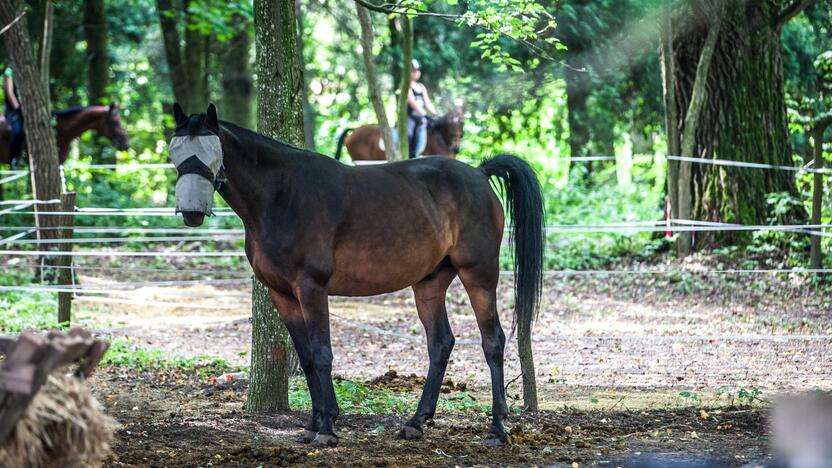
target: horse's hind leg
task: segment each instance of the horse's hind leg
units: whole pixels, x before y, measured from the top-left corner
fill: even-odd
[[[456,275],[456,271],[449,265],[445,265],[436,272],[413,286],[418,315],[426,331],[430,363],[427,377],[415,415],[402,427],[399,436],[406,439],[416,439],[422,436],[422,424],[434,415],[442,383],[448,362],[455,340],[449,324],[445,304],[445,295],[448,287]]]
[[[480,263],[473,267],[459,268],[459,276],[469,296],[482,337],[482,346],[487,363],[490,370],[492,387],[492,424],[485,444],[492,446],[504,445],[509,440],[503,423],[508,414],[504,390],[504,373],[503,366],[504,358],[505,336],[498,317],[496,301],[496,289],[499,276],[499,267],[495,256],[495,261],[487,264]]]

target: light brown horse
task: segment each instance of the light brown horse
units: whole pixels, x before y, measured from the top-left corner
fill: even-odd
[[[461,140],[463,136],[464,108],[454,108],[442,117],[428,124],[427,141],[425,148],[422,154],[426,156],[443,156],[455,158],[460,150]],[[380,127],[374,124],[359,127],[355,129],[347,129],[343,131],[339,138],[336,151],[335,158],[340,161],[342,150],[342,146],[346,146],[348,152],[353,160],[386,160],[385,153],[380,147],[381,135]]]
[[[69,154],[71,142],[88,130],[94,130],[111,141],[120,150],[127,150],[129,146],[129,137],[122,126],[117,103],[109,106],[95,105],[96,106],[77,107],[54,111],[53,114],[56,120],[56,138],[60,165],[65,162]],[[21,154],[11,154],[11,136],[8,130],[8,125],[4,116],[0,116],[0,163],[10,164],[19,158]],[[18,145],[21,149],[24,145]],[[21,138],[26,138],[24,134]]]

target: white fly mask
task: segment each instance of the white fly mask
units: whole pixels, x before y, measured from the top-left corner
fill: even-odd
[[[174,136],[169,143],[169,154],[178,172],[178,177],[175,189],[176,203],[176,213],[183,212],[196,212],[206,214],[212,214],[212,207],[213,195],[223,163],[223,157],[221,143],[219,137],[215,135],[201,135],[197,136]]]

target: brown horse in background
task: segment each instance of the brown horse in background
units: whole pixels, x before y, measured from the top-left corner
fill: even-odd
[[[129,137],[122,126],[117,103],[109,106],[98,105],[72,108],[54,111],[53,114],[56,120],[56,136],[59,160],[60,165],[65,162],[69,154],[71,142],[88,130],[95,130],[101,135],[109,139],[120,150],[127,150],[129,146]],[[10,154],[11,139],[6,118],[0,114],[0,163],[10,164],[21,156]]]
[[[426,156],[443,156],[454,158],[459,152],[463,134],[464,108],[454,108],[442,117],[428,124],[427,137],[427,143],[422,154]],[[339,137],[335,156],[336,160],[340,160],[343,146],[347,147],[348,152],[353,160],[386,160],[385,151],[380,147],[381,137],[380,127],[374,124],[362,126],[355,129],[345,129]]]

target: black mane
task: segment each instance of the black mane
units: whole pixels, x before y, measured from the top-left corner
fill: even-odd
[[[220,120],[220,125],[223,131],[229,132],[244,144],[270,148],[275,150],[284,152],[287,150],[303,153],[307,155],[317,155],[319,154],[261,134],[230,122]],[[200,124],[204,122],[204,114],[198,114],[202,117]],[[189,130],[191,129],[189,123]]]
[[[68,108],[65,109],[53,110],[53,115],[57,117],[69,117],[81,112],[87,109],[92,106],[77,106]]]

